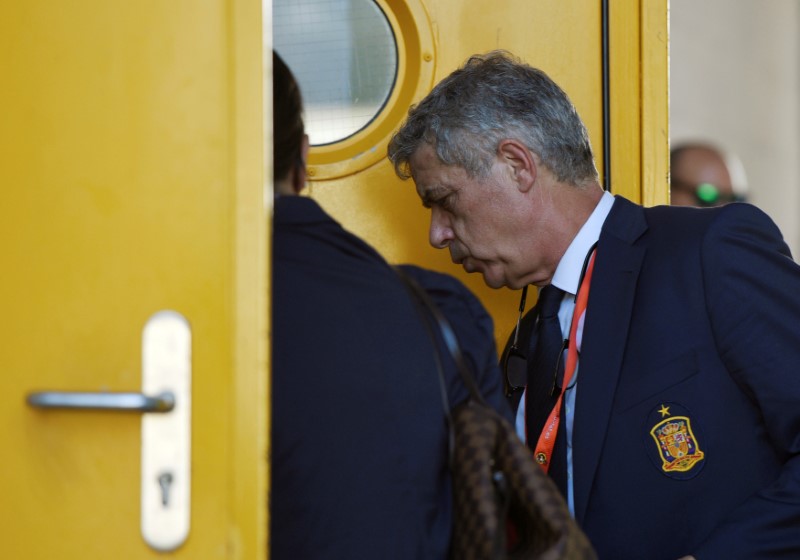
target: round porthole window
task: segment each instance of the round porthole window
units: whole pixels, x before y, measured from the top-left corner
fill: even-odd
[[[426,13],[417,0],[273,0],[273,43],[275,51],[283,58],[299,82],[304,102],[304,119],[311,146],[308,170],[310,179],[319,180],[344,176],[368,167],[385,157],[389,137],[405,116],[409,106],[429,89],[433,74],[433,45]]]
[[[287,63],[298,80],[304,99],[306,129],[311,144],[315,146],[329,144],[346,139],[365,127],[376,117],[390,96],[397,75],[398,65],[397,49],[393,32],[384,13],[373,0],[274,0],[274,48]]]

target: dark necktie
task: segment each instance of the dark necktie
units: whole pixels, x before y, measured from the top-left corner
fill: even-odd
[[[559,355],[563,350],[563,337],[557,314],[565,292],[554,286],[548,285],[540,290],[537,304],[539,317],[535,331],[536,336],[534,351],[528,365],[528,381],[526,395],[526,414],[527,434],[529,447],[534,448],[548,416],[556,402],[558,393],[552,390],[557,366],[563,372],[564,364]]]

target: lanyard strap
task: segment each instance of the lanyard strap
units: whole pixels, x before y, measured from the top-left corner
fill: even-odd
[[[577,331],[580,318],[584,313],[587,306],[594,263],[596,253],[593,251],[585,275],[578,291],[570,329],[569,338],[573,342],[569,344],[562,385],[565,389],[560,394],[546,422],[535,447],[534,459],[547,474],[560,422],[560,416],[564,395],[569,386],[577,365]]]

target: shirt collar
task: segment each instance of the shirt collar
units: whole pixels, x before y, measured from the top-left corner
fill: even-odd
[[[573,295],[577,293],[581,274],[586,257],[591,248],[599,239],[603,224],[610,211],[615,199],[609,192],[604,192],[595,209],[576,235],[559,262],[551,283],[562,290]]]

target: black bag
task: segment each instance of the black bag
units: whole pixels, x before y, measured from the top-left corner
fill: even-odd
[[[592,560],[597,558],[587,538],[571,517],[564,499],[551,479],[535,464],[531,452],[519,438],[510,423],[485,402],[460,350],[457,338],[450,324],[425,291],[415,281],[400,270],[396,269],[418,305],[436,349],[440,348],[432,323],[437,326],[469,392],[469,398],[450,411],[446,391],[446,384],[440,356],[435,355],[450,433],[450,463],[453,480],[454,520],[451,557],[458,560],[498,560],[503,559],[558,560]]]

